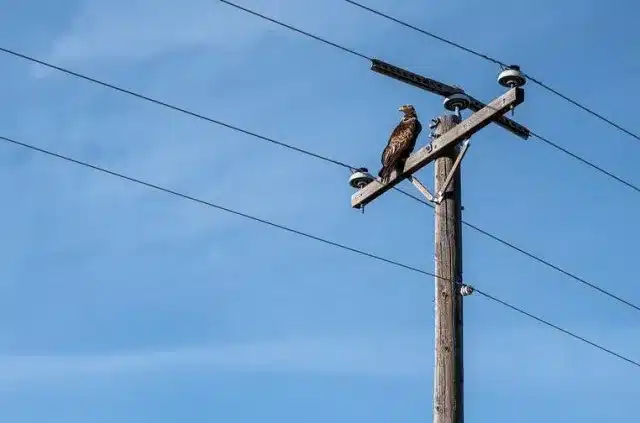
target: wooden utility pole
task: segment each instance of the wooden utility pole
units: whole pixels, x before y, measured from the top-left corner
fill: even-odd
[[[454,169],[454,164],[460,152],[457,146],[452,146],[441,156],[435,160],[435,192],[443,192],[442,202],[435,205],[435,358],[434,383],[434,404],[433,423],[463,423],[463,365],[462,296],[460,292],[462,279],[461,198],[461,175],[459,163]],[[439,137],[459,123],[461,119],[456,115],[445,115],[437,119],[439,122],[434,129],[434,136]]]
[[[498,83],[509,90],[486,105],[465,93],[462,89],[433,80],[373,58],[371,70],[444,97],[444,108],[456,114],[447,114],[432,120],[429,126],[433,131],[431,142],[411,154],[400,171],[392,174],[390,179],[384,184],[369,174],[366,168],[359,169],[352,174],[349,181],[351,186],[359,190],[351,196],[351,207],[363,208],[405,179],[410,180],[435,208],[435,342],[434,401],[433,423],[464,423],[463,390],[463,297],[472,294],[473,288],[462,281],[461,192],[460,165],[469,145],[470,137],[493,122],[523,139],[527,139],[531,131],[503,115],[524,101],[524,91],[521,87],[527,82],[517,65],[511,66],[501,72],[498,78]],[[431,162],[435,164],[435,195],[431,192],[413,175]],[[460,111],[468,108],[475,112],[462,121]]]

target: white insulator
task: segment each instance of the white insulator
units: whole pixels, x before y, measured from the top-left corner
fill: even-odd
[[[462,93],[456,93],[446,98],[443,102],[444,108],[450,111],[457,111],[464,110],[468,108],[470,104],[470,98],[466,94]]]
[[[474,291],[474,289],[472,286],[468,285],[462,285],[460,288],[460,294],[463,296],[467,296],[471,295]]]
[[[501,72],[498,77],[498,83],[503,86],[508,88],[521,87],[526,84],[526,79],[525,75],[521,72],[519,66],[513,65]]]
[[[360,168],[350,176],[349,181],[350,186],[357,189],[360,189],[372,182],[374,180],[373,176],[369,174],[367,168]]]

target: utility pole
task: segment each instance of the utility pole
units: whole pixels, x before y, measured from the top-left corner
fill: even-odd
[[[445,97],[444,108],[452,112],[431,120],[429,125],[431,142],[416,151],[407,159],[401,172],[394,172],[386,184],[375,178],[364,167],[356,171],[350,177],[350,185],[358,190],[351,198],[351,207],[364,210],[365,206],[407,178],[435,208],[435,357],[433,407],[433,423],[464,423],[463,313],[463,297],[473,293],[473,288],[462,281],[461,180],[460,164],[469,146],[471,136],[493,122],[526,140],[530,134],[528,129],[503,115],[524,101],[524,91],[521,87],[527,82],[517,66],[511,66],[499,74],[498,83],[510,89],[487,105],[466,94],[461,88],[447,85],[380,61],[373,58],[371,67],[374,71]],[[434,161],[435,179],[434,196],[413,174]],[[470,109],[475,112],[462,121],[461,110]]]
[[[435,192],[443,192],[442,201],[435,205],[435,339],[434,404],[433,423],[463,423],[463,362],[462,339],[462,309],[463,305],[460,287],[456,282],[462,282],[461,201],[461,177],[460,166],[454,167],[456,160],[460,155],[459,149],[455,146],[447,149],[435,162]],[[434,129],[434,134],[437,138],[460,122],[458,115],[444,115],[437,119],[437,124]]]

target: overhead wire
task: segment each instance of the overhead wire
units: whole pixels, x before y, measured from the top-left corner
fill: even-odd
[[[334,247],[349,251],[380,261],[409,270],[421,273],[425,275],[437,277],[436,275],[427,271],[392,260],[329,240],[282,225],[244,213],[183,193],[148,182],[102,167],[42,148],[4,136],[0,136],[0,140],[72,163],[134,183],[140,185],[210,207],[267,225],[282,230],[317,241],[330,245]]]
[[[0,51],[21,59],[47,67],[66,74],[119,92],[183,114],[209,122],[299,153],[355,171],[357,168],[341,161],[321,155],[231,124],[187,109],[122,87],[48,62],[1,46]],[[596,285],[541,258],[491,233],[463,220],[464,225],[485,235],[537,261],[542,264],[555,270],[571,278],[575,281],[585,285],[623,304],[640,311],[640,306],[635,304],[601,288]],[[564,152],[640,192],[639,189],[589,162],[541,137],[542,140]],[[404,195],[433,208],[430,203],[412,195],[398,187],[393,188]],[[263,15],[254,13],[256,16],[263,17]],[[227,0],[219,0],[230,4]],[[531,133],[537,137],[541,136]]]
[[[0,51],[7,54],[86,80],[133,96],[216,124],[241,132],[307,155],[315,155],[296,147],[276,141],[231,125],[179,107],[149,97],[79,73],[27,55],[5,47],[0,46]],[[227,0],[218,0],[223,3],[296,32],[314,39],[345,52],[370,61],[371,58],[352,49],[345,47],[303,30],[251,10]],[[621,183],[639,193],[640,187],[614,174],[566,149],[538,134],[531,132],[531,135],[554,147],[559,151],[564,153],[617,182]],[[344,167],[349,167],[342,163],[329,159],[331,161]]]
[[[177,191],[84,161],[11,138],[4,136],[0,136],[1,141],[37,152],[102,173],[142,186],[225,212],[296,235],[319,242],[332,247],[358,254],[365,257],[379,261],[414,272],[446,280],[462,286],[462,282],[439,277],[433,273],[356,248],[352,247],[318,236],[242,212]],[[474,291],[486,298],[562,333],[640,368],[640,362],[634,360],[552,323],[546,320],[474,287]]]
[[[303,30],[252,10],[233,2],[225,0],[219,0],[220,2],[228,5],[240,10],[288,29],[311,38],[328,45],[361,58],[368,60],[371,60],[371,58],[354,50],[333,42],[309,32]]]
[[[231,1],[227,0],[218,0],[222,3],[252,15],[268,21],[280,26],[311,38],[338,49],[342,51],[370,61],[373,59],[366,55],[328,40],[315,34],[302,30],[291,25],[254,11]],[[614,180],[621,183],[637,192],[640,192],[640,187],[615,175],[614,174],[566,149],[560,147],[556,144],[552,143],[547,139],[538,134],[530,133],[535,137],[557,148],[557,150],[566,154],[570,157],[577,160],[593,169]],[[490,60],[496,60],[456,44],[455,46]],[[501,64],[497,60],[496,63]]]
[[[471,225],[463,221],[463,224],[474,229],[511,248],[571,278],[575,281],[585,285],[613,299],[640,312],[640,306],[633,303],[603,289],[594,284],[547,261],[493,235],[473,225]],[[328,45],[336,47],[343,51],[353,54],[359,57],[371,60],[371,58],[365,55],[348,48],[338,45],[321,37],[299,29],[283,22],[259,13],[237,4],[228,0],[219,0],[223,3],[286,28],[320,41]],[[554,143],[547,138],[531,131],[531,135],[537,138],[560,151],[581,162],[622,184],[640,193],[639,187],[619,177],[597,165]],[[431,204],[401,190],[401,193],[430,206]],[[484,55],[465,48],[456,44],[457,47],[461,48],[480,56],[485,57]],[[495,60],[488,57],[489,60]],[[352,2],[356,5],[360,4]]]
[[[551,269],[568,277],[573,280],[594,290],[601,294],[606,296],[637,311],[640,311],[640,306],[634,303],[608,291],[589,281],[565,269],[510,242],[476,225],[462,219],[461,224],[513,250],[518,252],[527,257]],[[432,204],[420,198],[405,191],[401,190],[399,192],[404,195],[433,209],[436,209]]]
[[[334,247],[349,251],[396,266],[438,278],[435,274],[392,260],[300,231],[263,219],[259,218],[188,195],[75,159],[9,138],[0,136],[1,140],[99,171],[138,184],[192,201],[282,230],[327,244]],[[39,60],[5,48],[0,47],[0,51],[7,53],[110,88],[192,116],[212,122],[228,128],[281,146],[320,159],[348,168],[352,167],[338,161],[324,157],[243,129],[204,116],[107,83]],[[495,297],[477,289],[473,291],[508,308],[602,351],[625,361],[640,368],[640,363],[584,338]],[[257,13],[224,0],[219,1],[237,7],[244,11],[268,20],[357,56],[370,60],[370,58],[355,51],[341,46],[263,15]],[[488,235],[494,239],[523,253],[528,253],[464,221],[463,223]],[[424,204],[431,205],[427,202],[399,189],[402,193]],[[576,156],[566,150],[560,150],[590,165],[587,161]],[[461,283],[456,281],[450,281],[459,284]],[[608,295],[612,295],[604,291]]]
[[[374,8],[353,0],[344,0],[345,2],[378,16],[394,22],[405,27],[442,42],[505,68],[509,66],[504,62],[445,38],[392,16]],[[562,93],[547,84],[527,73],[523,72],[527,79],[553,94],[561,98],[591,115],[624,133],[640,141],[640,135],[633,132],[614,122],[608,118]]]
[[[640,187],[629,182],[617,176],[597,165],[585,159],[580,157],[574,153],[562,147],[548,139],[536,133],[531,131],[530,133],[531,135],[552,147],[570,156],[588,166],[606,175],[633,190],[640,193]]]
[[[204,115],[151,97],[83,74],[73,71],[16,51],[0,46],[0,51],[19,58],[66,74],[143,100],[181,113],[187,115],[248,135],[291,150],[347,168],[351,166],[339,161],[323,156],[318,155],[314,153],[274,139]]]
[[[552,328],[573,338],[589,345],[629,363],[637,367],[640,367],[640,362],[636,360],[632,359],[587,339],[548,321],[532,314],[522,309],[497,298],[485,292],[476,290],[473,292],[477,292],[481,295],[495,302],[545,325]]]

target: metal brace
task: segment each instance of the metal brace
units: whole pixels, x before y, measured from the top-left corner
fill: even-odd
[[[444,194],[450,184],[452,179],[464,156],[470,145],[470,139],[466,139],[466,140],[462,142],[462,146],[454,163],[450,171],[445,180],[444,184],[439,191],[436,196],[434,200],[435,204],[440,204],[444,198]]]
[[[428,189],[415,177],[411,175],[407,178],[425,197],[429,203],[440,205],[444,198],[444,193],[448,187],[455,172],[459,166],[470,144],[470,138],[462,142],[462,146],[454,163],[442,187],[436,196],[432,195]]]
[[[440,204],[438,203],[437,203],[435,198],[430,192],[418,179],[411,175],[407,177],[415,187],[426,197],[427,201],[433,204]]]

